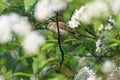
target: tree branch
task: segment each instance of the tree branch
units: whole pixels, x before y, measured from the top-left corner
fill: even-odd
[[[61,67],[64,61],[64,52],[61,46],[61,40],[60,42],[61,37],[59,27],[59,23],[58,12],[56,12],[56,22],[57,26],[58,38],[58,42],[59,48],[61,52],[62,58],[60,63],[60,67]]]
[[[102,60],[97,56],[92,53],[88,48],[86,48],[87,50],[96,60],[97,61],[101,64],[102,64]]]

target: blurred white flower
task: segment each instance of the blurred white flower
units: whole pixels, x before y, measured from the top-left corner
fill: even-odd
[[[21,16],[16,13],[12,13],[7,16],[10,18],[7,18],[11,21],[12,25],[15,25],[13,24],[18,23],[21,17]]]
[[[32,27],[30,23],[26,20],[25,19],[21,19],[20,21],[19,19],[19,23],[14,24],[12,27],[13,32],[18,35],[22,36],[26,36],[28,34],[32,31]]]
[[[96,43],[96,47],[99,47],[101,44],[101,39],[98,39]]]
[[[96,47],[96,50],[95,51],[99,53],[101,52],[101,48],[100,47]]]
[[[112,72],[115,68],[116,67],[114,62],[110,61],[105,61],[103,65],[102,66],[102,70],[104,73],[108,73]]]
[[[108,20],[110,23],[114,24],[115,22],[115,21],[112,17],[111,15]]]
[[[31,32],[30,34],[26,36],[24,40],[22,45],[24,50],[25,50],[26,54],[38,53],[37,52],[39,51],[39,47],[43,45],[45,43],[45,39],[40,35],[36,32]]]
[[[91,76],[86,79],[87,80],[96,80],[96,76]]]
[[[69,27],[73,28],[78,27],[79,24],[80,26],[80,16],[82,13],[84,9],[84,6],[83,6],[78,10],[76,10],[71,19],[68,23],[69,25]]]
[[[98,29],[98,31],[102,31],[104,28],[103,24],[101,24]]]
[[[40,21],[43,21],[49,19],[49,18],[54,16],[55,12],[62,10],[66,8],[66,4],[64,0],[42,0],[38,2],[35,8],[35,13],[34,14],[36,19]]]
[[[74,80],[85,80],[91,76],[94,76],[96,74],[94,72],[87,67],[85,66],[84,68],[79,71],[77,75],[76,74]]]
[[[5,79],[3,75],[0,75],[0,80],[5,80]]]
[[[4,15],[2,16],[0,16],[0,43],[6,43],[12,39],[11,28],[11,23],[8,17],[9,16]]]
[[[6,43],[12,39],[12,32],[13,32],[18,35],[21,36],[25,36],[31,32],[32,28],[31,24],[29,23],[26,17],[23,17],[15,13],[10,13],[12,14],[0,16],[0,43]]]
[[[100,52],[101,50],[100,45],[101,47],[101,43],[102,45],[101,39],[98,39],[96,42],[96,52]]]
[[[112,9],[113,13],[113,14],[118,15],[120,12],[120,0],[110,0],[110,5]]]
[[[109,22],[105,27],[106,30],[111,30],[113,27]]]
[[[116,67],[112,73],[108,76],[107,80],[119,80],[120,78],[120,67]]]
[[[78,27],[79,23],[80,25],[79,21],[75,20],[71,20],[73,21],[69,21],[68,25],[69,23],[69,27],[73,28]]]
[[[85,4],[83,8],[83,6],[78,10],[76,10],[72,17],[70,21],[68,22],[70,27],[72,28],[79,27],[77,26],[81,23],[87,23],[87,24],[92,22],[92,19],[95,18],[108,17],[110,15],[109,11],[109,7],[107,6],[107,2],[106,4],[103,0],[96,0],[95,2],[91,2],[86,4],[86,6]],[[73,22],[74,24],[76,20],[77,21],[75,26],[75,23],[73,26]]]
[[[66,8],[66,4],[64,0],[50,0],[50,4],[49,2],[52,12],[53,11],[57,12],[65,9]]]
[[[42,0],[38,2],[35,8],[35,13],[34,14],[36,19],[40,21],[42,21],[46,20],[54,15],[54,12],[52,11],[49,3],[50,3],[50,0]]]
[[[67,3],[74,1],[72,0],[65,0]]]
[[[25,17],[19,16],[18,14],[14,13],[13,13],[9,15],[9,19],[11,20],[12,26],[11,28],[13,32],[17,35],[21,36],[25,36],[31,32],[32,31],[32,27],[27,18]]]
[[[102,80],[102,77],[91,76],[86,79],[87,80]]]
[[[106,16],[108,17],[109,15],[109,7],[108,7],[106,2],[102,0],[96,0],[95,2],[91,2],[85,5],[85,10],[86,8],[85,13],[87,16],[88,17],[90,17],[90,19],[95,18],[99,18],[103,16],[107,17]]]

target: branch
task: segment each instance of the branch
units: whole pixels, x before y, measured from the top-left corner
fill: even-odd
[[[97,36],[87,29],[84,30],[96,38]]]
[[[61,46],[61,40],[60,42],[61,37],[59,27],[59,23],[58,12],[56,12],[56,22],[57,26],[58,38],[58,42],[59,48],[61,52],[62,58],[60,63],[60,67],[61,67],[64,61],[64,52]]]
[[[102,62],[100,58],[92,53],[88,48],[86,48],[87,50],[96,60],[97,61],[101,64],[102,64]]]

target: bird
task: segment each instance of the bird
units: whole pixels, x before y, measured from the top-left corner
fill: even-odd
[[[60,34],[61,35],[65,35],[69,33],[74,34],[75,32],[63,22],[61,21],[58,22],[58,23]],[[57,26],[57,22],[50,22],[47,27],[47,28],[57,34],[58,34]]]

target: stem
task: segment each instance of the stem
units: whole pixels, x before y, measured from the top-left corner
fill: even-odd
[[[101,64],[102,64],[102,62],[100,58],[92,53],[88,48],[86,48],[87,50],[96,60],[97,61]]]
[[[59,23],[58,12],[56,12],[56,22],[57,26],[58,38],[58,42],[59,48],[61,52],[62,58],[60,63],[60,67],[61,67],[64,61],[64,52],[61,46],[61,40],[60,42],[61,37],[59,27]]]

